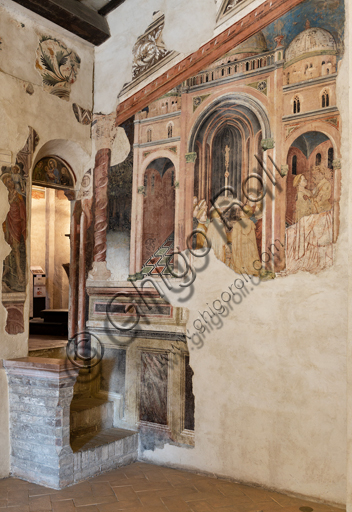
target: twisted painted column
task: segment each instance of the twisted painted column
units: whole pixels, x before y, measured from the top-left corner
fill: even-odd
[[[95,212],[94,233],[93,268],[89,275],[89,280],[108,280],[111,276],[111,272],[107,269],[106,264],[107,236],[108,218],[107,210],[108,202],[107,190],[108,188],[108,172],[110,167],[111,149],[104,148],[97,151],[95,160],[94,179],[94,208]]]
[[[108,196],[107,198],[108,176],[108,172],[110,165],[111,150],[106,148],[98,150],[95,160],[94,180],[95,188],[95,219],[94,242],[94,262],[102,262],[106,261],[106,257],[107,241],[106,234],[108,223],[107,214]]]

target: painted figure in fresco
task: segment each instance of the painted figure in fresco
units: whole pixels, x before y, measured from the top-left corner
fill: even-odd
[[[313,180],[315,187],[308,198],[305,179],[300,179],[302,196],[296,212],[297,220],[296,224],[289,227],[286,232],[286,273],[294,273],[302,270],[316,273],[332,265],[333,259],[333,215],[330,199],[331,195],[330,170],[317,166],[313,170]],[[297,211],[302,214],[297,216]],[[298,179],[301,174],[294,179]]]
[[[255,233],[257,244],[259,254],[261,254],[262,250],[262,234],[263,212],[263,203],[262,201],[257,203],[249,202],[249,206],[253,209],[253,214],[250,219],[254,222],[255,226]]]
[[[299,173],[293,180],[293,186],[297,188],[296,205],[295,218],[295,222],[297,222],[303,217],[309,215],[314,212],[314,208],[312,199],[312,192],[307,189],[306,187],[308,183],[304,175]]]
[[[61,185],[68,186],[72,185],[71,184],[71,180],[68,169],[67,168],[63,166],[61,169]]]
[[[315,185],[313,192],[313,202],[316,214],[317,213],[328,211],[331,209],[331,204],[330,200],[331,194],[331,184],[329,180],[330,169],[325,170],[317,165],[313,170],[313,181]]]
[[[15,188],[18,193],[24,196],[26,195],[25,190],[25,184],[21,174],[21,170],[19,166],[17,164],[12,167],[11,172],[12,179],[15,185]]]
[[[226,264],[226,249],[228,241],[227,240],[227,234],[226,229],[221,219],[218,211],[214,207],[210,212],[211,220],[207,232],[207,237],[210,242],[215,255],[219,260]]]
[[[199,211],[198,199],[197,196],[194,196],[193,201],[193,228],[196,229],[198,223],[197,216],[197,215]]]
[[[60,184],[60,174],[57,167],[57,163],[55,159],[51,158],[48,162],[48,166],[45,167],[46,175],[46,181],[49,183],[56,184]]]
[[[1,178],[3,182],[8,190],[8,199],[10,208],[5,221],[3,223],[3,230],[5,239],[12,249],[12,254],[14,258],[15,268],[13,268],[9,265],[5,265],[3,277],[4,279],[7,273],[11,272],[16,275],[19,282],[24,282],[24,274],[21,267],[21,256],[20,249],[21,239],[26,240],[26,206],[23,196],[17,192],[15,183],[9,173],[5,173]],[[8,258],[12,255],[10,254],[7,258]]]
[[[254,262],[260,260],[258,250],[255,229],[255,225],[251,218],[253,214],[253,210],[249,205],[245,205],[237,214],[237,220],[234,221],[231,233],[232,255],[230,266],[236,273],[240,273],[244,271],[248,274],[258,276],[260,271],[254,268]]]
[[[197,226],[197,230],[199,230],[205,234],[205,236],[207,232],[207,228],[209,221],[207,214],[207,205],[205,199],[201,200],[198,206],[199,206],[199,210],[197,216],[198,223]],[[206,238],[201,233],[197,233],[196,238],[196,247],[194,248],[199,249],[204,247],[207,245]]]
[[[33,181],[39,181],[44,182],[45,180],[46,175],[44,167],[44,161],[39,161],[36,165],[34,170],[33,173]]]

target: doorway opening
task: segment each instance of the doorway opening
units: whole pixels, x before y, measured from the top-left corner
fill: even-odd
[[[69,286],[71,205],[66,193],[74,188],[74,175],[66,162],[55,156],[42,158],[36,165],[33,172],[31,196],[31,220],[30,297],[30,331],[31,341],[35,338],[40,344],[40,340],[47,342],[51,341],[56,342],[60,339],[67,342],[68,330]]]

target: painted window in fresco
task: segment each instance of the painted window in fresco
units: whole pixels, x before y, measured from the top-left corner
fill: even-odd
[[[40,160],[35,166],[32,179],[35,184],[45,185],[50,187],[71,188],[75,187],[72,172],[67,163],[57,156],[50,156]]]
[[[160,353],[141,352],[141,377],[140,400],[140,420],[161,425],[168,425],[167,410],[168,374],[168,355]]]
[[[125,161],[117,165],[110,167],[108,183],[108,212],[109,216],[108,225],[108,231],[113,231],[117,232],[130,233],[131,223],[132,189],[133,165],[133,142],[134,134],[133,117],[122,125],[126,133],[131,146],[130,153]]]

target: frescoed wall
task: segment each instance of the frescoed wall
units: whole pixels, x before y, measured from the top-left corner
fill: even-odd
[[[163,59],[149,68],[144,66],[142,79],[135,78],[122,89],[119,101],[142,102],[134,120],[132,207],[129,281],[123,289],[144,292],[160,288],[169,303],[187,317],[183,354],[188,363],[180,370],[170,366],[170,353],[174,355],[174,328],[181,334],[184,323],[149,312],[138,327],[138,338],[127,350],[125,420],[140,427],[142,458],[150,463],[175,464],[274,488],[298,491],[343,504],[345,497],[345,422],[344,409],[345,369],[346,293],[343,276],[346,260],[346,212],[346,196],[342,136],[346,137],[346,113],[341,108],[344,92],[338,82],[346,73],[343,1],[305,1],[242,43],[234,46],[200,71],[196,60],[202,52],[211,54],[232,27],[230,17],[241,8],[241,2],[218,2],[218,26],[213,39],[192,56],[175,58],[175,68],[169,68],[166,55],[163,79],[181,69],[188,78],[147,105],[142,101],[159,82]],[[181,279],[173,280],[165,262],[174,263],[172,253],[185,251],[196,276],[193,287]],[[161,208],[149,198],[158,177],[155,163],[169,161],[174,174],[172,191],[167,183],[156,183],[167,199]],[[178,398],[183,405],[165,419],[154,412],[156,399],[146,407],[148,390],[154,388],[153,395]],[[155,370],[155,361],[150,361],[148,371],[142,370],[146,350],[168,355],[169,360]],[[191,257],[186,248],[201,249],[205,234],[213,244],[208,258]],[[173,234],[166,242],[161,239],[161,231],[174,207]],[[98,321],[98,296],[91,297],[92,321]],[[165,387],[167,366],[170,382],[177,382],[177,392]],[[264,4],[252,12],[259,15],[269,6]],[[141,419],[141,407],[152,415]],[[123,283],[108,286],[121,291]],[[220,191],[214,208],[211,199]],[[115,319],[121,321],[122,313],[115,312]],[[189,238],[194,228],[200,232]],[[256,200],[265,189],[264,198]]]
[[[147,261],[162,245],[160,226],[166,224],[167,212],[173,209],[172,193],[156,174],[149,176],[152,162],[165,161],[165,151],[175,151],[173,167],[177,184],[174,237],[176,245],[186,249],[188,236],[193,228],[200,230],[207,236],[217,258],[238,273],[244,272],[264,278],[287,275],[301,270],[316,273],[332,265],[334,249],[339,230],[339,207],[341,174],[340,115],[336,103],[336,81],[343,52],[343,4],[338,2],[334,6],[334,17],[320,10],[315,2],[303,3],[235,48],[177,88],[150,105],[136,116],[134,172],[139,192],[143,189],[144,200],[139,199],[131,237],[136,239],[135,254],[131,256],[131,274],[142,272]],[[168,201],[157,213],[158,195],[161,186]],[[193,241],[193,248],[201,248],[208,243],[201,233]],[[156,186],[155,201],[148,203]],[[275,249],[270,249],[275,239]],[[228,4],[225,13],[232,7]]]
[[[78,123],[73,108],[73,102],[88,110],[92,109],[94,49],[90,44],[64,30],[12,1],[0,2],[1,60],[0,83],[0,164],[1,228],[0,243],[1,261],[2,305],[0,309],[0,359],[22,358],[28,355],[30,303],[30,263],[32,170],[35,164],[50,155],[61,158],[72,166],[79,182],[88,167],[91,149],[91,139],[90,126]],[[1,364],[0,373],[1,398],[0,403],[0,478],[8,477],[10,469],[8,384],[5,372]],[[46,70],[37,52],[40,43],[48,59]],[[43,83],[44,73],[51,77],[52,86]],[[63,242],[69,243],[67,236]]]

